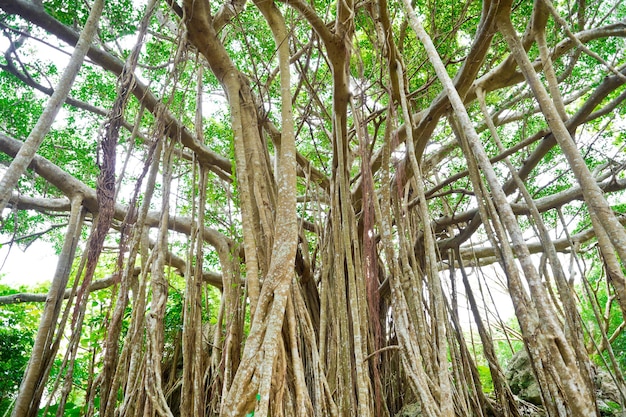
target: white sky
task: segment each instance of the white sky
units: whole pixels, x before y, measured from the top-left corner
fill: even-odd
[[[24,251],[16,245],[12,247],[9,255],[9,245],[3,245],[0,249],[0,283],[14,287],[22,285],[31,286],[46,282],[51,282],[56,268],[58,257],[49,243],[41,241],[36,241]]]

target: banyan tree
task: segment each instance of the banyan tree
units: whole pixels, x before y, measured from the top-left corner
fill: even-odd
[[[606,323],[612,305],[622,321],[626,308],[625,152],[626,6],[621,0],[467,0],[337,0],[163,0],[0,0],[0,134],[2,237],[14,247],[41,238],[57,249],[59,261],[47,293],[21,293],[0,298],[0,304],[39,303],[39,324],[24,372],[9,409],[12,417],[46,414],[100,416],[394,416],[406,405],[417,404],[422,416],[521,416],[521,404],[505,375],[502,341],[514,339],[529,358],[539,388],[541,411],[549,416],[600,416],[595,374],[606,368],[619,392],[615,406],[624,409],[626,386],[612,343],[624,326],[613,332]],[[582,317],[582,304],[593,306],[591,319]],[[597,296],[600,285],[609,296],[605,306]]]

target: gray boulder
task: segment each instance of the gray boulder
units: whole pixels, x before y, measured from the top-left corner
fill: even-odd
[[[413,404],[408,404],[402,407],[402,409],[394,416],[397,417],[422,417],[422,413],[421,406],[419,403],[411,403]]]
[[[542,400],[539,385],[535,379],[529,358],[525,350],[520,350],[514,354],[506,368],[505,375],[512,392],[521,400],[538,406],[542,406]],[[602,417],[626,417],[626,413],[619,407],[619,391],[610,374],[602,370],[596,370],[594,379],[596,391],[598,409]]]
[[[525,350],[520,350],[513,355],[506,369],[505,376],[513,394],[517,395],[521,399],[535,405],[542,405],[541,393],[537,382],[534,376],[531,364],[528,356]]]

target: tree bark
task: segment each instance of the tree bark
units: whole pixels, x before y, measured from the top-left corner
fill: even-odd
[[[84,58],[90,47],[97,29],[99,19],[103,9],[104,0],[96,0],[93,5],[88,18],[78,40],[68,64],[54,92],[48,101],[44,111],[18,153],[5,173],[0,183],[0,214],[4,209],[19,179],[23,175],[39,148],[67,97],[77,74],[82,66]]]

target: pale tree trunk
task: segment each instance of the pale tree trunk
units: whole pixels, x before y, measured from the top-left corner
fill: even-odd
[[[532,262],[517,222],[500,184],[472,125],[466,110],[430,38],[423,29],[409,2],[405,0],[405,6],[409,12],[409,23],[423,44],[450,101],[455,114],[474,154],[490,186],[494,203],[497,208],[503,223],[513,243],[513,247],[523,269],[541,321],[542,332],[547,332],[538,338],[539,347],[548,350],[552,358],[552,363],[562,383],[568,407],[575,413],[581,415],[593,415],[597,413],[592,393],[588,389],[574,359],[575,355],[571,346],[563,334],[554,311],[547,299],[543,285]],[[507,24],[501,23],[506,20],[512,30],[508,14],[501,13],[499,23],[500,27]],[[509,270],[509,275],[514,271]]]
[[[104,362],[103,375],[106,371],[107,359],[107,353],[115,358],[118,352],[109,352],[117,343],[116,338],[120,335],[115,329],[117,316],[114,314],[119,311],[120,319],[125,306],[119,299],[128,298],[129,287],[133,288],[134,297],[133,310],[130,328],[123,345],[123,350],[117,363],[117,367],[111,381],[107,381],[103,378],[101,386],[101,396],[108,394],[108,398],[101,398],[100,413],[104,416],[112,416],[115,410],[121,413],[126,411],[125,400],[119,408],[115,408],[118,392],[120,385],[128,400],[132,397],[131,393],[136,389],[136,372],[138,365],[141,345],[140,340],[144,323],[147,275],[149,270],[147,232],[145,222],[154,193],[163,145],[163,141],[158,140],[154,145],[146,167],[147,173],[146,191],[130,240],[127,266],[121,278],[119,291],[120,293],[110,325],[113,329],[107,339]],[[138,256],[141,260],[142,282],[137,285],[133,285],[134,275],[130,273],[129,268],[134,266]]]
[[[167,226],[169,219],[169,192],[172,180],[173,153],[174,143],[172,142],[165,149],[163,155],[163,163],[164,167],[163,180],[162,214],[160,221],[159,233],[153,253],[154,258],[150,267],[151,273],[151,301],[150,310],[145,319],[147,330],[146,334],[147,338],[146,343],[144,389],[148,400],[145,406],[149,416],[160,416],[173,417],[163,391],[162,372],[164,333],[164,321],[165,311],[168,294],[168,283],[165,273],[165,260],[168,242]]]
[[[614,251],[616,251],[621,259],[626,259],[626,232],[617,219],[593,176],[587,167],[573,139],[562,120],[557,107],[548,94],[531,64],[528,56],[524,53],[510,20],[503,19],[499,23],[499,27],[506,40],[540,107],[560,147],[581,187],[598,239],[603,254],[607,254],[608,265],[616,265]],[[623,305],[623,273],[615,273],[614,286],[619,296],[620,305]],[[556,102],[560,103],[560,96],[557,90],[553,88],[552,92]],[[589,388],[593,387],[590,376],[584,375]],[[582,342],[578,339],[577,348],[580,353]],[[585,364],[583,367],[588,375],[588,365]],[[552,8],[552,5],[546,1],[547,7]],[[587,360],[579,356],[580,361]],[[611,268],[617,270],[622,268]]]
[[[86,54],[90,47],[98,26],[98,22],[103,9],[104,0],[95,0],[87,20],[67,66],[54,92],[50,98],[42,114],[18,153],[11,163],[0,183],[0,216],[10,198],[12,192],[15,188],[19,179],[25,172],[39,148],[67,97],[73,84],[75,78],[82,65]]]
[[[571,343],[577,358],[578,366],[585,371],[580,375],[587,386],[588,392],[592,395],[595,403],[595,391],[594,384],[591,378],[591,366],[585,346],[581,319],[577,309],[574,291],[566,277],[553,242],[537,208],[530,194],[509,159],[505,158],[504,160],[516,185],[528,207],[532,218],[538,231],[539,238],[545,249],[547,258],[556,281],[559,296],[564,311],[566,339]],[[483,91],[478,87],[477,97],[487,125],[494,141],[501,152],[505,151],[495,126],[488,113]],[[553,88],[552,94],[557,96],[556,101],[562,103],[558,89]]]
[[[84,212],[82,206],[82,196],[78,195],[72,201],[72,207],[69,224],[66,232],[65,241],[47,297],[45,307],[40,320],[39,327],[29,362],[22,381],[11,417],[18,417],[31,415],[39,409],[39,401],[33,402],[35,392],[47,381],[48,375],[43,373],[46,367],[46,361],[50,361],[57,354],[52,341],[57,330],[57,320],[59,315],[77,246],[80,235],[84,217]]]
[[[192,416],[201,417],[205,414],[202,405],[205,393],[203,383],[203,362],[204,356],[202,334],[202,277],[203,255],[203,235],[206,205],[207,173],[204,168],[200,167],[198,183],[199,192],[197,208],[197,215],[195,200],[192,204],[192,218],[197,216],[189,241],[188,259],[196,262],[187,262],[184,312],[182,337],[183,353],[183,363],[187,365],[183,369],[180,412],[182,417]],[[202,76],[203,72],[200,67],[197,77],[196,124],[198,138],[203,138],[202,131]],[[196,177],[194,164],[194,183]]]
[[[235,136],[237,171],[242,197],[254,199],[243,203],[244,238],[247,272],[251,293],[252,327],[243,352],[242,362],[232,380],[232,384],[225,383],[224,388],[228,390],[223,400],[222,415],[242,415],[253,409],[264,416],[269,410],[282,410],[282,404],[270,404],[270,394],[277,399],[282,397],[282,381],[285,377],[284,372],[275,373],[275,366],[285,360],[285,353],[282,349],[281,331],[291,285],[297,240],[297,225],[295,211],[295,198],[296,158],[291,99],[287,31],[282,17],[275,6],[268,4],[259,6],[273,31],[279,53],[281,92],[281,115],[282,123],[281,144],[277,154],[277,197],[273,197],[272,180],[262,144],[257,127],[257,119],[250,92],[217,39],[208,11],[202,4],[187,2],[186,7],[189,18],[190,38],[207,58],[213,71],[225,88],[229,101]],[[259,273],[264,276],[259,292],[256,296],[256,280]],[[269,211],[269,207],[275,207],[275,218]],[[258,392],[259,400],[255,406],[255,397]],[[252,384],[252,374],[256,381]]]
[[[489,195],[487,188],[482,181],[478,163],[472,156],[472,151],[467,137],[463,134],[462,130],[455,118],[450,118],[452,127],[457,136],[467,160],[469,175],[478,199],[480,218],[489,219],[484,225],[488,237],[494,249],[500,246],[501,250],[495,252],[496,258],[503,268],[507,277],[508,290],[514,306],[517,319],[525,336],[525,346],[530,358],[540,358],[539,341],[538,337],[540,321],[534,303],[524,288],[514,258],[514,254],[506,233],[505,226],[500,219],[495,205]],[[548,388],[549,384],[543,364],[539,361],[532,366],[541,390],[541,395],[549,415],[554,416],[558,415]]]
[[[445,305],[438,269],[434,235],[430,225],[430,218],[424,190],[423,180],[420,167],[417,160],[412,133],[410,128],[407,132],[407,153],[413,172],[419,207],[418,211],[422,221],[422,230],[424,242],[425,260],[425,269],[424,274],[428,278],[429,288],[432,295],[432,318],[433,342],[436,347],[433,357],[433,368],[438,371],[433,373],[434,381],[438,386],[436,399],[439,404],[439,415],[444,416],[453,416],[454,410],[448,365],[446,331],[447,316],[444,311]],[[404,83],[400,73],[398,77],[403,117],[411,125],[411,117],[405,95]],[[395,67],[400,68],[399,61]]]
[[[590,211],[593,211],[604,228],[612,244],[622,260],[626,259],[626,232],[617,219],[594,178],[577,148],[575,142],[561,119],[555,106],[540,80],[522,46],[509,19],[503,16],[498,26],[508,44],[510,49],[527,81],[564,155],[568,161],[573,172],[582,189],[584,197]]]
[[[363,255],[358,232],[358,223],[352,202],[350,186],[351,153],[348,130],[348,108],[351,96],[350,87],[349,57],[352,52],[352,38],[354,34],[355,1],[342,1],[337,3],[337,11],[332,32],[315,21],[314,27],[326,47],[333,80],[332,98],[333,102],[332,114],[333,128],[332,135],[333,159],[330,195],[329,244],[328,262],[333,262],[326,278],[328,285],[320,296],[330,298],[326,301],[334,305],[336,333],[326,333],[327,338],[337,337],[340,342],[336,348],[336,358],[326,358],[329,373],[336,366],[336,388],[341,394],[338,400],[338,408],[341,413],[356,413],[360,416],[373,416],[373,389],[368,364],[366,360],[370,334],[367,314],[366,285],[362,259]],[[330,326],[332,322],[327,321],[325,325]]]
[[[231,120],[235,145],[235,161],[237,168],[237,180],[240,189],[243,233],[243,244],[245,252],[246,274],[252,321],[254,321],[261,283],[259,278],[267,274],[274,233],[274,215],[271,211],[276,201],[273,177],[270,172],[266,148],[259,132],[257,109],[250,88],[243,75],[236,68],[218,37],[207,5],[200,2],[186,1],[185,6],[189,39],[207,59],[209,66],[223,87],[226,93],[231,113]]]
[[[582,161],[568,135],[585,121],[616,108],[620,98],[590,114],[619,84],[603,80],[582,109],[568,120],[565,106],[572,104],[561,97],[556,69],[566,46],[550,45],[545,29],[553,9],[547,1],[537,0],[521,41],[510,28],[510,0],[482,2],[482,13],[464,3],[457,23],[481,20],[465,57],[439,49],[446,66],[407,0],[396,17],[386,0],[362,3],[342,0],[323,18],[316,6],[303,0],[257,1],[247,11],[243,0],[223,4],[217,12],[207,0],[168,1],[168,17],[159,10],[158,19],[181,18],[174,30],[173,90],[193,106],[178,77],[196,71],[195,136],[169,113],[168,78],[158,100],[132,76],[132,59],[116,66],[102,57],[108,54],[92,48],[94,62],[121,76],[122,90],[133,91],[155,118],[146,164],[128,211],[117,204],[114,218],[122,223],[115,298],[106,314],[106,343],[92,346],[91,374],[85,394],[86,416],[94,416],[99,395],[101,416],[247,416],[392,416],[405,404],[418,402],[425,417],[465,415],[519,417],[518,406],[499,365],[489,310],[484,316],[464,266],[469,265],[470,239],[481,223],[491,246],[483,249],[501,265],[548,416],[595,415],[594,396],[576,302],[540,212],[524,181],[557,139],[574,165]],[[229,182],[230,160],[224,157],[217,172],[204,133],[203,90],[220,88],[202,82],[206,63],[228,98],[236,172],[237,198],[232,198],[233,183],[219,184],[229,204],[237,204],[227,231],[212,237],[211,197],[217,195],[210,170]],[[505,150],[496,133],[505,119],[499,109],[490,117],[484,94],[522,82],[518,61],[555,134],[540,132]],[[594,191],[585,190],[598,243],[624,312],[626,283],[620,264],[620,232]],[[241,36],[256,42],[255,35],[237,23],[267,23],[275,42],[258,46],[273,57],[262,64],[269,69],[266,85],[247,75],[227,47]],[[80,359],[79,345],[89,281],[77,299],[70,345],[48,403],[59,399],[59,417],[72,392],[74,361]],[[481,362],[461,326],[455,267],[459,267],[495,389],[493,397],[482,392]],[[214,280],[222,293],[218,316],[207,344],[203,308],[214,295],[203,298],[203,260],[208,242],[217,256],[221,275]],[[185,285],[182,330],[167,340],[165,311],[179,301],[168,292],[169,285]],[[520,227],[520,213],[531,221],[544,253],[539,271]],[[188,237],[178,277],[171,282],[167,267],[179,236],[169,239],[171,229]],[[535,153],[517,170],[506,157],[543,138]],[[500,153],[489,159],[477,133],[488,128]],[[477,98],[486,122],[475,129],[465,109]],[[515,54],[506,57],[505,47],[490,48],[498,24]],[[161,212],[148,212],[162,167]],[[46,334],[45,345],[59,346],[69,306],[55,334]],[[503,184],[493,165],[503,160],[513,178]],[[443,42],[434,13],[428,11],[434,42]],[[459,207],[479,206],[467,211],[468,228],[454,218]],[[176,193],[192,196],[182,209],[169,204]],[[45,379],[37,376],[32,405],[43,395]],[[495,50],[497,67],[476,81]],[[114,115],[122,116],[126,95],[119,93]],[[192,213],[181,233],[179,215],[189,206]],[[551,98],[535,78],[542,66]],[[96,214],[98,205],[91,193],[82,204]],[[526,62],[534,41],[541,60]],[[522,88],[510,102],[526,100],[532,95]],[[132,138],[147,126],[139,113]],[[456,172],[442,181],[433,167]],[[408,30],[412,29],[428,52],[425,57]],[[173,190],[177,173],[191,181]],[[522,202],[509,203],[513,190],[519,190]],[[148,174],[141,208],[134,209]],[[451,289],[440,271],[449,266]],[[462,61],[454,81],[446,74]],[[155,244],[148,239],[151,228],[159,229]],[[296,137],[302,144],[309,156],[297,153]],[[246,52],[259,59],[255,43]],[[424,73],[429,84],[414,87]],[[276,111],[280,107],[280,123],[271,124]],[[47,376],[52,366],[49,359],[41,372]],[[583,168],[575,168],[582,178],[591,178]],[[322,149],[306,149],[319,139]],[[76,286],[85,268],[86,259],[80,266]],[[431,154],[445,135],[447,143]],[[418,54],[403,57],[414,45]],[[55,287],[57,305],[64,295]],[[615,23],[613,35],[625,32]],[[379,75],[362,71],[371,65]],[[280,103],[274,91],[280,81]],[[202,54],[193,62],[188,52]],[[436,76],[426,66],[431,59]],[[87,269],[94,273],[93,256]]]
[[[276,218],[273,233],[273,244],[269,269],[262,285],[251,330],[243,354],[242,362],[246,365],[239,367],[232,386],[223,402],[223,415],[238,415],[241,404],[250,404],[248,398],[258,395],[258,401],[254,409],[256,415],[277,415],[283,410],[284,380],[286,376],[282,363],[285,359],[284,343],[281,334],[288,302],[290,297],[297,241],[296,194],[296,158],[294,124],[292,109],[289,60],[288,32],[281,13],[273,3],[256,3],[264,16],[273,34],[278,53],[280,78],[281,114],[281,123],[282,127],[280,147],[277,152],[277,187]],[[257,374],[258,382],[249,386],[252,374]]]
[[[387,259],[390,278],[391,296],[391,305],[393,313],[395,330],[401,347],[401,357],[410,387],[420,402],[423,415],[430,417],[440,416],[439,409],[440,405],[430,389],[429,376],[427,370],[430,355],[424,354],[426,338],[425,331],[418,331],[415,321],[411,319],[406,295],[402,286],[401,277],[410,273],[404,271],[395,254],[392,228],[394,211],[390,204],[392,200],[391,193],[386,188],[381,191],[380,205],[376,199],[374,204],[381,231],[381,242]],[[385,147],[383,153],[381,171],[383,181],[390,182],[389,163],[391,152],[391,146],[390,133],[393,128],[393,123],[389,123],[386,134]],[[390,111],[391,121],[394,114]],[[421,279],[413,276],[412,279]]]

